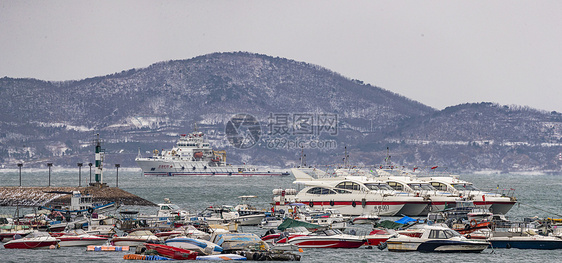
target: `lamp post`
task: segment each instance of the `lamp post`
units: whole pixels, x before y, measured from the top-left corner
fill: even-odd
[[[77,165],[79,168],[79,187],[81,187],[81,168],[83,165],[83,163],[77,163]]]
[[[51,171],[52,163],[47,163],[48,169],[49,167],[49,172],[48,185],[50,188],[51,173]]]
[[[118,172],[120,165],[121,164],[115,164],[116,170],[117,168],[116,179],[116,187],[118,187]]]
[[[89,183],[91,183],[92,173],[92,165],[93,165],[91,162],[89,163],[88,164],[90,168],[90,174]]]
[[[17,163],[17,165],[19,168],[19,184],[20,188],[22,186],[21,179],[21,169],[23,165],[23,163]]]

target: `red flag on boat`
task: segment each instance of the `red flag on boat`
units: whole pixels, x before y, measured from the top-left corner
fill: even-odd
[[[439,166],[433,166],[435,167],[431,167],[431,169],[435,169]]]
[[[482,198],[485,203],[485,195],[482,195]]]

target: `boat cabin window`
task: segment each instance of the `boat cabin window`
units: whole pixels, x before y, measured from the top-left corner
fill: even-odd
[[[413,189],[414,190],[426,190],[430,191],[435,190],[430,184],[422,183],[412,183],[407,185]]]
[[[399,183],[395,182],[387,182],[388,185],[395,190],[399,191],[403,191],[404,189],[403,185]]]
[[[329,189],[328,189],[321,187],[315,187],[310,189],[306,192],[309,194],[325,195],[328,194],[336,194],[335,192]]]
[[[169,210],[171,209],[167,206],[163,206],[162,205],[161,210]]]
[[[431,239],[446,239],[451,238],[456,236],[460,236],[461,235],[451,230],[431,230],[429,237]]]
[[[438,190],[443,191],[447,191],[447,185],[442,183],[436,182],[431,182],[431,186]]]
[[[388,184],[384,183],[367,183],[369,184],[365,184],[365,185],[368,189],[373,191],[386,190],[391,191],[393,190]]]
[[[361,190],[361,186],[359,184],[352,182],[342,182],[335,187],[338,188],[343,189],[356,190]]]
[[[333,191],[337,192],[339,194],[349,194],[352,192],[341,189],[333,189]]]
[[[464,183],[460,184],[452,184],[453,187],[458,190],[462,191],[467,190],[471,191],[475,191],[479,190],[472,185],[472,184],[467,183]]]

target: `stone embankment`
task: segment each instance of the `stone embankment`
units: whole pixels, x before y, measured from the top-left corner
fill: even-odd
[[[83,194],[91,194],[93,198],[93,202],[103,204],[112,202],[116,202],[121,205],[150,206],[155,206],[155,204],[149,201],[116,187],[19,187],[0,187],[0,206],[26,206],[30,207],[37,206],[43,206],[70,205],[70,199],[71,195],[64,193],[66,192],[79,191]]]

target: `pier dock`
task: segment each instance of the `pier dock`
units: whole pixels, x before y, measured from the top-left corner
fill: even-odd
[[[29,187],[21,187],[15,186],[13,187],[0,187],[0,206],[25,206],[29,207],[40,206],[51,206],[65,204],[70,204],[70,195],[62,192],[80,191],[83,194],[92,194],[94,203],[105,203],[116,202],[122,205],[149,206],[156,206],[156,204],[116,187]]]

